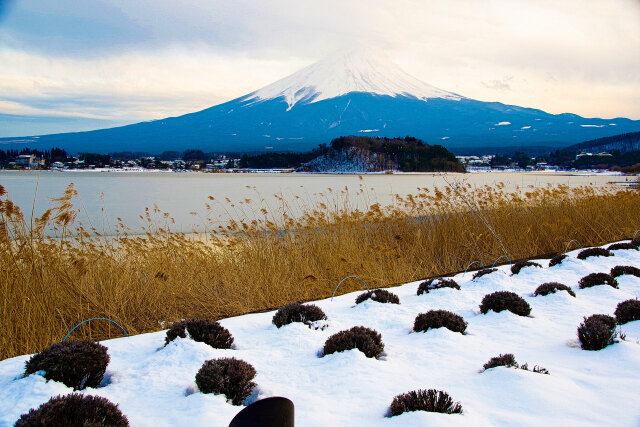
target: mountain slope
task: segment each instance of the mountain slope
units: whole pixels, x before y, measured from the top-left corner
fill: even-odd
[[[374,54],[357,51],[335,55],[243,97],[197,112],[181,116],[109,129],[21,138],[0,138],[1,144],[37,147],[61,146],[72,152],[79,151],[105,152],[126,150],[155,152],[200,148],[207,151],[245,151],[270,149],[304,151],[342,135],[415,136],[430,144],[440,143],[450,148],[457,147],[540,146],[561,147],[586,140],[640,130],[640,122],[622,118],[610,119],[588,119],[572,114],[552,115],[539,110],[471,99],[433,87],[410,76],[389,61]]]
[[[431,98],[439,98],[457,100],[462,99],[459,95],[442,90],[427,84],[406,73],[379,52],[361,49],[342,52],[311,65],[293,74],[248,95],[244,100],[257,102],[274,99],[284,98],[289,110],[298,103],[307,104],[337,97],[354,92],[358,92],[381,95],[414,97],[425,101]]]
[[[636,132],[632,133],[628,133],[587,141],[567,147],[566,150],[575,151],[584,151],[586,150],[599,152],[603,151],[612,152],[617,150],[623,153],[633,151],[640,151],[640,132]]]

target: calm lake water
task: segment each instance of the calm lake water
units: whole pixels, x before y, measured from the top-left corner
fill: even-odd
[[[583,185],[603,186],[614,181],[624,181],[626,177],[599,175],[552,173],[503,173],[357,175],[329,175],[273,173],[221,174],[156,172],[120,172],[0,171],[0,182],[8,191],[10,197],[29,218],[33,208],[36,217],[50,207],[49,198],[60,196],[68,184],[74,183],[79,195],[75,204],[81,211],[77,218],[86,225],[90,224],[110,235],[118,217],[135,232],[140,232],[144,222],[140,217],[147,209],[156,206],[176,219],[172,229],[179,232],[205,231],[205,226],[210,229],[212,220],[214,225],[224,223],[231,217],[238,219],[259,215],[260,208],[264,207],[271,212],[276,212],[286,203],[286,209],[293,215],[299,214],[299,205],[312,206],[320,201],[335,200],[334,194],[348,188],[348,198],[353,207],[362,209],[375,202],[383,204],[392,203],[394,194],[403,196],[418,192],[418,188],[446,187],[447,182],[464,181],[474,186],[495,185],[502,181],[508,190],[529,186],[542,187],[548,184],[565,184],[573,187]],[[206,202],[211,205],[212,210],[206,210]],[[236,206],[232,207],[224,199],[228,199]],[[215,201],[208,200],[208,196],[213,196]],[[274,195],[281,195],[281,201]]]

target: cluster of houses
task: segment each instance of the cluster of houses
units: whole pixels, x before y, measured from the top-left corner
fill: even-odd
[[[100,162],[88,162],[83,158],[73,156],[68,158],[63,161],[53,161],[49,163],[45,159],[32,154],[25,154],[15,157],[14,161],[8,162],[5,166],[9,168],[22,169],[41,169],[62,170],[85,169],[147,169],[196,170],[213,171],[228,168],[235,168],[240,160],[223,155],[219,155],[212,159],[209,159],[209,162],[177,159],[171,160],[162,160],[153,156],[130,159],[109,159],[107,165]]]
[[[9,164],[13,163],[15,166],[27,169],[39,168],[45,166],[45,159],[37,157],[32,154],[27,154],[23,155],[20,155],[16,157],[14,162],[10,162]]]
[[[455,156],[465,167],[469,171],[505,170],[510,169],[518,168],[518,164],[514,162],[508,165],[492,165],[491,162],[495,155],[485,155],[477,156],[471,155],[473,156]],[[524,170],[531,171],[556,171],[560,168],[555,165],[550,165],[544,161],[537,161],[535,164],[527,165]],[[535,161],[535,158],[531,160]]]

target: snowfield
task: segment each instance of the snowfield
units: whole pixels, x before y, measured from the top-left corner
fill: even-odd
[[[640,297],[640,277],[618,276],[619,290],[606,285],[579,290],[577,281],[592,272],[608,272],[616,265],[640,266],[640,250],[616,250],[613,257],[576,258],[575,250],[559,265],[547,268],[548,260],[538,261],[544,268],[527,267],[512,277],[508,264],[474,281],[470,272],[453,277],[463,289],[442,288],[417,297],[418,281],[388,289],[399,296],[401,304],[382,304],[369,300],[355,306],[357,292],[315,302],[328,315],[327,328],[318,331],[301,324],[291,324],[278,329],[271,322],[274,312],[245,315],[220,321],[235,337],[235,349],[217,350],[205,344],[180,338],[163,348],[165,331],[105,341],[111,360],[102,386],[96,389],[85,389],[82,393],[102,396],[117,404],[133,426],[226,426],[243,407],[229,404],[223,395],[200,394],[195,384],[195,374],[207,359],[232,356],[249,362],[257,369],[257,388],[245,404],[269,396],[286,396],[294,402],[297,426],[333,426],[357,423],[363,426],[486,425],[639,426],[640,418],[640,320],[619,327],[626,338],[600,351],[581,350],[576,331],[584,316],[599,313],[612,315],[619,302]],[[21,415],[57,395],[73,392],[63,384],[46,380],[39,374],[22,377],[28,355],[0,361],[0,426],[11,426]],[[390,418],[385,415],[394,396],[420,388],[444,390],[463,406],[463,415],[413,412]],[[366,358],[360,351],[354,350],[318,357],[326,339],[334,333],[360,324],[381,332],[386,354],[379,360]],[[514,291],[532,305],[531,317],[520,317],[509,312],[480,314],[479,305],[484,295],[497,290]],[[468,321],[466,336],[443,328],[417,333],[411,332],[416,315],[432,309],[451,310]],[[520,364],[539,365],[550,370],[550,376],[501,366],[481,373],[483,364],[498,354],[513,353]],[[535,297],[531,294],[540,284],[553,281],[568,285],[577,293],[576,299],[565,292]]]
[[[288,106],[287,112],[299,102],[306,103],[313,103],[354,92],[358,92],[394,96],[409,96],[424,100],[439,98],[454,100],[463,99],[460,95],[437,88],[421,81],[405,72],[381,52],[370,48],[360,48],[356,49],[345,49],[300,70],[289,76],[275,82],[244,97],[243,100],[257,102],[283,97]]]

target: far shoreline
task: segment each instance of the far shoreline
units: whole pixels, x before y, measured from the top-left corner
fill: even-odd
[[[578,170],[541,170],[507,169],[475,169],[464,172],[433,171],[427,172],[405,172],[392,170],[369,172],[347,171],[308,172],[289,169],[242,169],[207,171],[201,170],[171,170],[136,168],[96,168],[92,169],[0,169],[0,172],[17,173],[116,173],[136,174],[140,173],[151,174],[208,174],[212,175],[243,174],[262,174],[266,175],[287,174],[306,176],[337,176],[346,175],[350,176],[389,175],[409,176],[413,175],[420,176],[438,176],[442,175],[461,176],[472,174],[498,174],[505,175],[522,174],[547,176],[612,176],[635,177],[637,174],[628,174],[618,171],[590,169]]]

